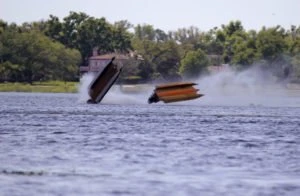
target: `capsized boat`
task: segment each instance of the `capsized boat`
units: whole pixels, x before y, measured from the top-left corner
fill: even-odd
[[[88,103],[100,103],[103,98],[118,78],[122,70],[123,66],[121,63],[115,63],[113,62],[115,58],[114,56],[101,72],[99,72],[91,83],[89,87],[88,91],[90,98],[87,102]]]
[[[187,82],[178,82],[174,83],[170,83],[156,86],[153,93],[152,94],[149,98],[148,101],[149,104],[154,103],[161,101],[165,102],[163,103],[168,103],[173,102],[190,100],[198,98],[204,96],[203,94],[198,94],[199,89],[197,89],[193,87],[197,83]]]

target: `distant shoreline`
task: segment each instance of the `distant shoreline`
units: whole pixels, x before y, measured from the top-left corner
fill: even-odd
[[[57,93],[75,93],[79,92],[79,88],[80,82],[72,82],[54,81],[50,81],[48,82],[36,82],[32,84],[24,83],[12,83],[8,82],[4,83],[0,83],[0,92],[24,92]],[[153,88],[150,87],[155,85],[145,84],[125,84],[123,85],[116,85],[122,92],[127,93],[138,93],[148,91],[152,89]],[[275,86],[277,85],[271,86],[274,88],[267,88],[267,90],[283,89],[291,91],[300,92],[300,84],[296,83],[290,83],[283,86]],[[224,89],[228,89],[226,86]],[[230,87],[228,88],[232,90]]]
[[[11,82],[0,83],[0,92],[34,92],[63,93],[75,93],[78,91],[78,87],[79,82],[72,82],[54,81],[51,81],[47,82],[34,82],[33,84],[23,83],[9,83]]]

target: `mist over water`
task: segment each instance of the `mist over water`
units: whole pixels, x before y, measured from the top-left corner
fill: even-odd
[[[295,98],[292,102],[290,98],[300,97],[300,89],[296,90],[288,89],[284,82],[277,82],[276,79],[269,74],[264,72],[257,67],[255,67],[241,72],[234,71],[229,68],[221,72],[215,73],[209,76],[201,78],[196,81],[200,90],[200,92],[206,94],[201,99],[196,101],[202,103],[200,104],[225,105],[264,106],[300,106],[300,101],[295,102]]]
[[[86,102],[89,98],[88,89],[90,84],[94,78],[94,74],[90,73],[86,73],[88,74],[84,74],[80,80],[80,83],[78,87],[79,97],[78,101],[81,102]]]
[[[197,83],[197,87],[200,91],[198,92],[205,95],[198,99],[187,101],[168,103],[168,105],[218,105],[222,106],[226,105],[237,106],[267,106],[278,107],[282,106],[295,107],[300,107],[300,95],[300,89],[288,89],[284,82],[278,82],[271,74],[264,72],[258,67],[254,67],[244,71],[238,72],[228,68],[220,72],[191,81]],[[148,84],[143,86],[143,90],[137,90],[133,93],[129,93],[125,88],[138,88],[134,85],[113,85],[103,99],[101,103],[108,104],[146,104],[149,97],[155,88],[155,84]],[[79,102],[85,102],[89,99],[88,88],[94,77],[94,74],[85,74],[81,79],[78,91],[79,93]],[[161,102],[156,103],[157,104],[165,104]]]
[[[122,90],[123,87],[119,85],[113,85],[111,89],[103,99],[103,103],[110,104],[148,104],[147,102],[148,98],[150,95],[150,93],[143,92],[135,93],[127,93]]]
[[[113,85],[111,88],[104,97],[101,103],[108,104],[147,104],[147,101],[154,88],[152,85],[147,86],[143,91],[139,92],[130,93],[126,93],[124,89],[125,87],[121,85]],[[88,89],[90,84],[93,80],[95,76],[94,74],[90,73],[82,76],[82,78],[80,81],[79,90],[78,88],[79,96],[79,102],[85,102],[90,98],[88,93]],[[133,85],[131,88],[135,88]]]

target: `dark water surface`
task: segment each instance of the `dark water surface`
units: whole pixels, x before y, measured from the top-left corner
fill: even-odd
[[[299,103],[299,97],[286,100],[287,106],[239,105],[240,106],[211,104],[175,104],[171,105],[161,104],[126,104],[110,103],[91,105],[78,101],[78,95],[73,94],[0,93],[0,195],[8,196],[21,195],[163,195],[300,195],[300,105],[291,107],[291,103]]]

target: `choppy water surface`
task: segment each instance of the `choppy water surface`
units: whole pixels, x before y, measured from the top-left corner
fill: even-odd
[[[224,104],[212,103],[208,96],[202,99],[174,104],[146,104],[144,100],[135,101],[128,96],[117,96],[110,100],[113,96],[109,95],[104,104],[90,105],[78,100],[78,94],[0,93],[0,195],[168,195],[300,195],[300,110],[299,97],[284,98],[283,104],[268,105],[270,99],[254,104]]]

